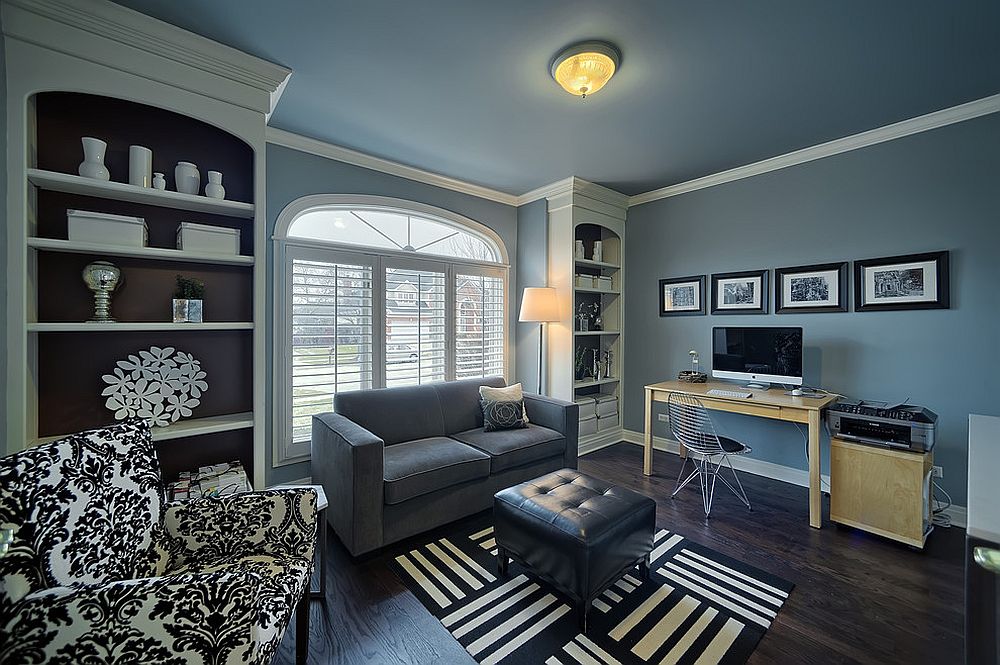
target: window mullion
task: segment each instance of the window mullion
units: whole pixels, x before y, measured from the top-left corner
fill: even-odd
[[[446,294],[445,301],[445,332],[446,380],[455,380],[456,376],[457,355],[457,346],[456,342],[457,330],[456,316],[457,304],[456,271],[455,266],[449,264],[446,268],[445,290]]]
[[[376,256],[375,263],[376,268],[373,272],[373,341],[373,377],[374,387],[381,388],[386,386],[386,358],[385,354],[387,333],[386,328],[386,268],[384,259]]]

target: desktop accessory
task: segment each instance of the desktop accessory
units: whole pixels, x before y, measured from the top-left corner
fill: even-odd
[[[731,398],[742,398],[744,399],[752,397],[752,392],[747,391],[715,389],[711,389],[706,392],[707,395],[711,396]]]
[[[884,402],[844,401],[828,406],[827,421],[832,435],[849,441],[915,452],[929,452],[934,447],[937,414],[925,407],[903,404],[888,405]]]
[[[788,392],[792,396],[803,396],[803,390],[800,388],[795,388]]]
[[[692,362],[691,370],[684,370],[678,373],[678,380],[683,382],[692,383],[707,383],[707,374],[699,370],[699,355],[697,351],[693,349],[688,352]]]

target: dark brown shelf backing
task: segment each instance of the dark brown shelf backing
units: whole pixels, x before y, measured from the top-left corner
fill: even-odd
[[[161,467],[161,472],[165,482],[174,482],[181,471],[195,470],[200,466],[228,462],[236,459],[240,460],[252,483],[253,479],[253,429],[247,429],[160,441],[155,444]]]
[[[177,274],[198,279],[205,283],[204,322],[253,321],[253,296],[251,267],[241,266],[153,261],[137,258],[40,251],[38,255],[38,320],[48,322],[75,322],[88,320],[94,314],[94,295],[82,280],[82,272],[86,265],[96,260],[107,259],[121,270],[124,281],[112,295],[111,315],[121,322],[160,322],[171,321]]]
[[[73,209],[145,218],[148,229],[148,246],[176,250],[176,233],[180,222],[185,221],[240,230],[240,253],[247,256],[254,255],[253,221],[217,215],[179,210],[52,191],[40,190],[38,194],[37,213],[38,220],[37,235],[41,237],[64,240],[68,238],[67,209]]]
[[[246,143],[222,130],[192,118],[154,107],[109,97],[67,92],[43,92],[34,96],[37,124],[37,168],[77,175],[79,163],[84,159],[80,137],[91,136],[107,141],[108,147],[105,163],[114,182],[128,182],[128,146],[135,144],[150,148],[153,153],[153,171],[164,172],[168,190],[176,191],[173,172],[177,161],[188,161],[197,165],[201,174],[202,189],[207,181],[207,171],[212,170],[222,171],[227,200],[253,203],[253,151]]]
[[[253,354],[252,331],[215,331],[208,334],[192,330],[165,333],[123,332],[76,333],[72,334],[38,333],[38,435],[42,437],[62,434],[105,425],[114,420],[114,414],[104,406],[106,399],[101,393],[107,385],[100,377],[113,372],[117,362],[152,346],[169,347],[192,354],[200,362],[210,389],[201,396],[201,405],[195,409],[192,417],[196,418],[253,411]]]

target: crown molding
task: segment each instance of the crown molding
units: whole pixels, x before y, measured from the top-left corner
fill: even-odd
[[[1000,94],[998,94],[874,129],[795,151],[736,168],[632,196],[627,203],[630,207],[758,175],[863,148],[972,119],[1000,111]]]
[[[290,75],[291,70],[106,0],[3,0],[4,34],[25,41],[88,60],[100,60],[102,64],[130,72],[138,66],[126,51],[118,51],[115,59],[104,58],[93,50],[85,39],[63,39],[63,32],[53,29],[55,23],[127,46],[248,87],[260,95],[261,103],[253,109],[269,115],[273,110]],[[135,72],[148,78],[155,78],[155,72]]]
[[[385,159],[369,155],[358,151],[272,127],[266,127],[266,142],[303,152],[423,183],[513,206],[518,205],[518,197],[514,195]]]
[[[544,198],[550,200],[569,194],[577,194],[623,209],[627,207],[629,196],[606,187],[591,182],[575,176],[571,176],[527,192],[517,197],[518,205],[523,205]]]

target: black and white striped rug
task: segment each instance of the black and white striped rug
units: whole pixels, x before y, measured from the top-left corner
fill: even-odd
[[[586,635],[579,634],[577,613],[563,596],[512,561],[506,578],[497,578],[493,528],[482,523],[401,551],[390,564],[406,585],[477,661],[484,664],[559,664],[697,663],[745,663],[793,588],[793,584],[697,544],[676,533],[661,529],[655,537],[650,580],[640,580],[638,570],[628,573],[594,603]]]

